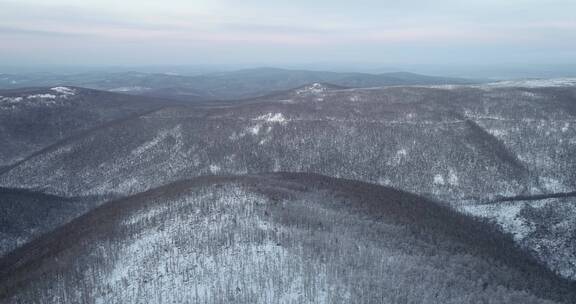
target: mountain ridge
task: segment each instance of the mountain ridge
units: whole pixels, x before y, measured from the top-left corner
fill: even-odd
[[[325,285],[350,290],[358,303],[370,303],[377,299],[400,300],[392,293],[388,293],[387,276],[407,270],[404,260],[416,262],[420,268],[427,264],[428,271],[421,271],[419,277],[410,281],[412,288],[398,294],[402,297],[415,293],[435,303],[455,303],[464,299],[475,301],[485,300],[500,301],[520,300],[537,303],[548,303],[544,299],[568,303],[575,297],[573,284],[558,278],[516,248],[510,239],[493,231],[484,224],[417,196],[381,186],[305,173],[273,173],[244,176],[206,176],[170,184],[106,204],[19,249],[0,261],[0,297],[19,301],[36,300],[64,303],[85,299],[119,302],[123,299],[135,299],[188,301],[202,299],[207,302],[219,302],[217,283],[208,279],[212,272],[226,274],[229,266],[232,272],[244,262],[251,263],[266,258],[265,267],[282,267],[283,260],[273,258],[278,254],[290,254],[290,261],[302,261],[308,268],[317,269],[317,276],[333,268],[347,267],[338,256],[344,256],[360,264],[349,271],[374,275],[369,269],[381,270],[378,261],[390,269],[378,280],[383,293],[362,284],[343,287],[338,280],[346,280],[344,273],[336,274],[330,282],[312,281],[310,293],[300,296],[300,303],[319,300],[319,288]],[[236,285],[236,278],[232,273],[231,281],[222,281],[222,297],[239,302],[268,302],[277,296],[288,295],[293,276],[282,272],[283,281],[279,281],[271,272],[238,276],[247,283]],[[461,287],[457,293],[447,292],[446,277],[437,277],[436,253],[453,264],[442,265]],[[162,233],[162,238],[148,239],[147,249],[125,261],[132,245],[147,237],[141,228]],[[252,278],[269,277],[275,287],[270,297],[258,298],[263,292],[262,286]],[[163,269],[172,263],[181,264],[174,269],[182,269],[190,258],[198,261],[200,269],[190,268],[190,274]],[[210,268],[204,260],[216,255],[226,267]],[[344,303],[349,299],[346,292],[334,292],[331,302]],[[79,273],[91,273],[81,288],[73,278]],[[466,278],[456,270],[461,266],[475,273],[475,279]],[[371,266],[367,268],[353,252],[362,250]],[[206,293],[198,290],[204,283],[195,278],[195,272],[210,283]],[[195,247],[184,241],[193,230],[198,236]],[[256,237],[245,239],[244,227],[252,227]],[[49,287],[54,292],[49,299],[38,292]],[[228,248],[237,248],[238,256],[223,255]],[[37,277],[50,278],[58,275],[61,280],[34,281]],[[423,251],[415,251],[402,247],[407,242]],[[420,284],[441,284],[432,289]],[[395,259],[387,259],[383,252],[395,255]],[[324,244],[313,245],[317,239],[325,240]],[[370,250],[377,250],[380,254],[373,257]],[[203,225],[202,218],[214,218]],[[215,230],[203,230],[207,227],[222,227]],[[140,289],[151,283],[155,288]],[[132,278],[127,286],[122,279]],[[393,279],[394,285],[403,283]],[[356,246],[368,246],[360,250]]]

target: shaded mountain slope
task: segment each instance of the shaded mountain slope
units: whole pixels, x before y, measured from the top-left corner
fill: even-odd
[[[517,249],[510,238],[494,228],[420,197],[381,186],[308,174],[278,173],[243,177],[204,177],[175,183],[106,204],[25,246],[0,261],[0,298],[9,303],[124,303],[128,302],[263,303],[408,303],[424,301],[428,303],[573,303],[575,297],[573,285],[557,277]]]
[[[38,193],[20,189],[10,189],[0,188],[0,256],[18,247],[36,237],[61,225],[94,208],[99,200],[95,197],[89,198],[66,198]]]
[[[0,166],[7,166],[62,139],[105,123],[139,113],[143,113],[167,105],[163,101],[79,88],[61,87],[55,87],[46,89],[34,88],[0,91],[0,140],[2,144],[0,151]]]
[[[524,196],[504,199],[486,204],[472,205],[462,207],[463,212],[477,216],[491,219],[506,230],[513,233],[514,240],[524,248],[528,248],[533,255],[545,262],[553,269],[566,278],[576,278],[576,240],[574,232],[576,231],[576,200],[574,193],[560,193],[548,195]]]

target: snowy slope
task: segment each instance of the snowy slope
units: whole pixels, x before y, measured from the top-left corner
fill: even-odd
[[[182,181],[125,199],[111,202],[26,246],[0,261],[0,300],[17,303],[293,303],[479,303],[571,303],[575,300],[574,286],[553,275],[513,246],[512,240],[491,227],[419,197],[380,186],[307,174],[276,174],[240,177],[206,177],[188,181]]]
[[[51,87],[53,88],[33,89],[0,90],[0,140],[3,144],[0,154],[0,167],[10,165],[40,150],[68,137],[117,119],[159,108],[167,103],[160,100],[152,100],[141,97],[135,97],[78,88],[62,87]]]
[[[310,172],[385,185],[426,196],[463,210],[471,206],[495,203],[501,197],[525,196],[575,191],[576,187],[576,89],[572,87],[523,88],[519,87],[453,87],[449,88],[403,87],[361,89],[346,89],[313,84],[298,89],[236,105],[168,107],[100,128],[37,154],[0,175],[0,184],[6,187],[37,189],[64,196],[104,195],[130,195],[174,181],[204,175],[246,174],[276,171]],[[576,267],[572,261],[574,244],[567,241],[575,226],[568,221],[561,225],[543,219],[539,224],[555,233],[529,232],[517,242],[558,273],[575,279]],[[496,221],[512,233],[522,232],[522,225],[508,225],[505,207],[492,212],[475,212]],[[573,208],[563,208],[568,217],[573,215]],[[522,213],[526,206],[520,205],[512,211]]]

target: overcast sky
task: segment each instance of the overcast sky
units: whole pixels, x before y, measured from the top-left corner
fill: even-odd
[[[0,64],[127,64],[257,64],[264,65],[325,62],[397,64],[455,64],[576,63],[576,0],[570,0],[374,0],[292,0],[286,1],[250,0],[0,0]]]

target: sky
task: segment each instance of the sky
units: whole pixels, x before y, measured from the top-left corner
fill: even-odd
[[[572,0],[372,0],[294,0],[286,1],[250,0],[0,0],[0,65],[60,64],[107,65],[247,64],[262,65],[281,65],[302,63],[393,64],[444,64],[448,65],[485,64],[576,64],[576,1]]]

